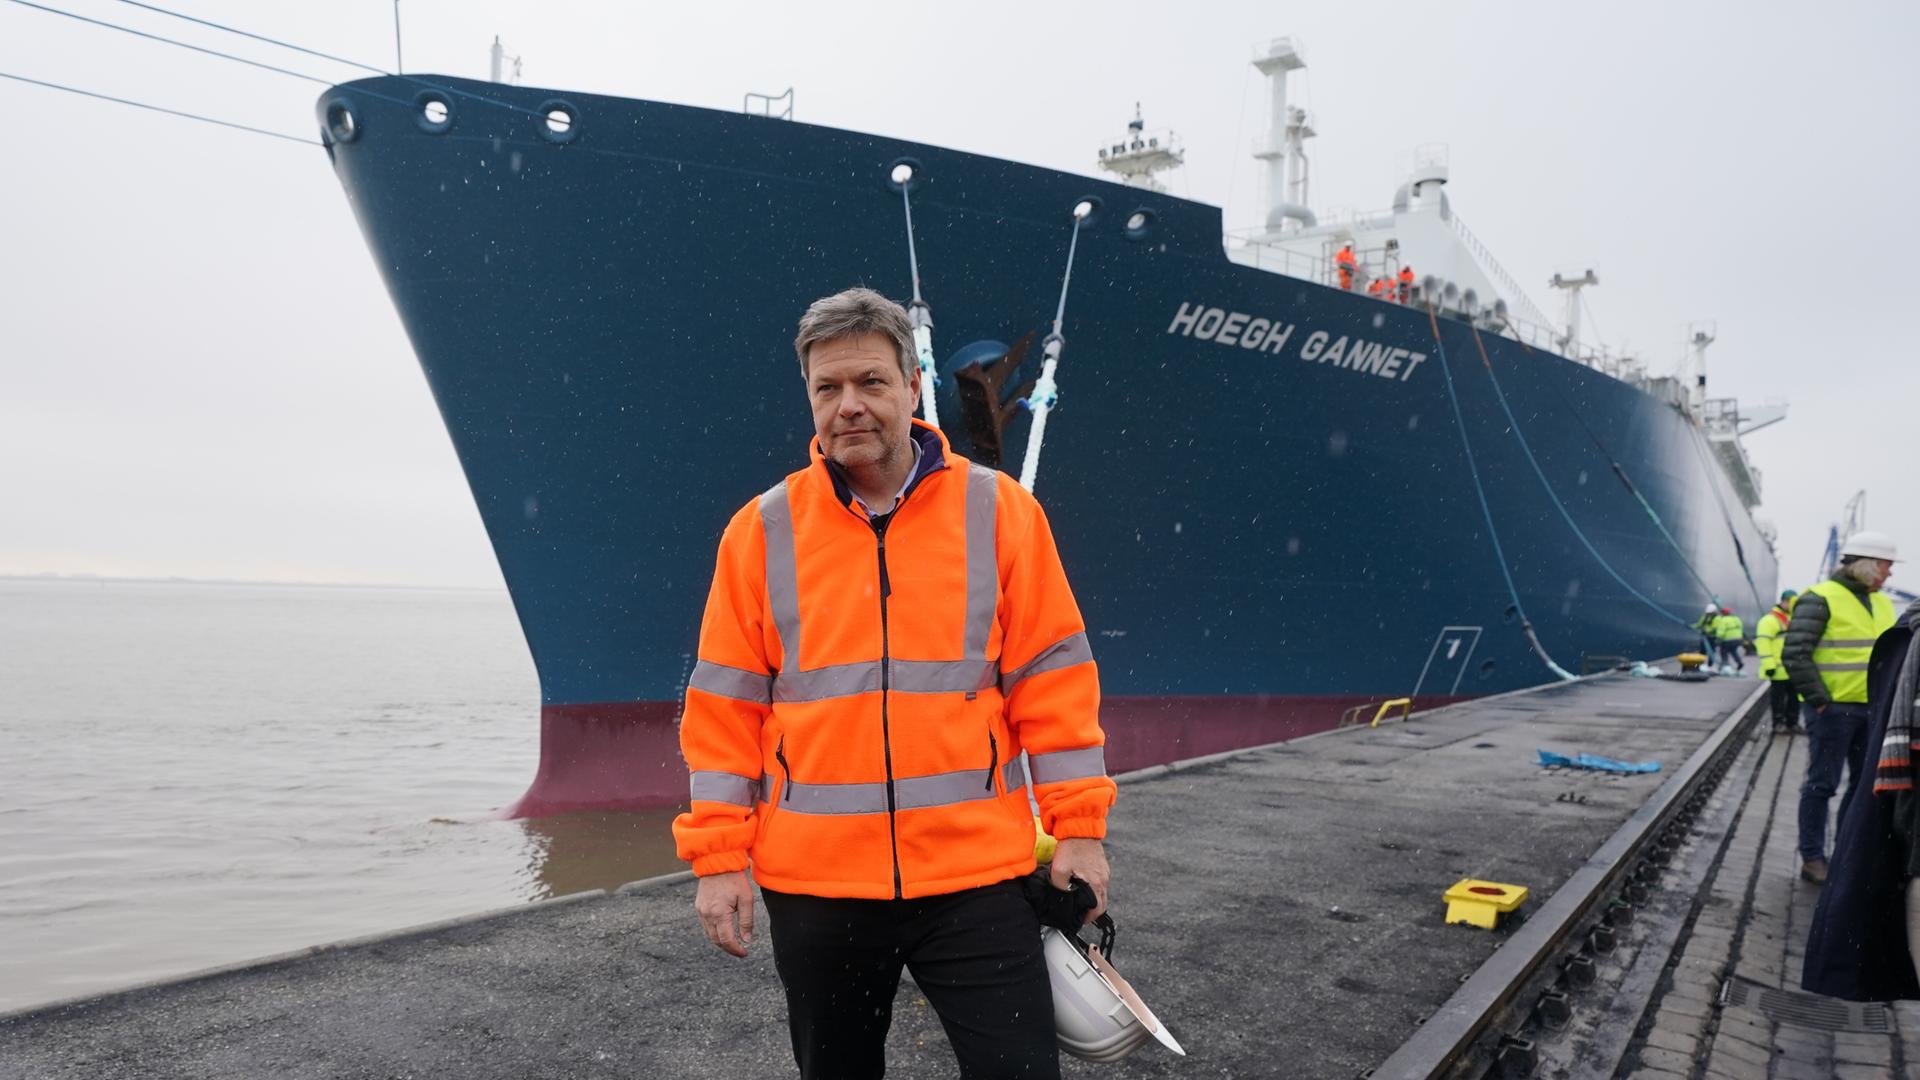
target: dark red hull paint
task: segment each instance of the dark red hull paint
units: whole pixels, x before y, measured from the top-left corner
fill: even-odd
[[[540,765],[528,792],[501,812],[504,817],[537,817],[582,810],[627,809],[669,806],[686,800],[687,774],[678,744],[679,703],[673,701],[543,706]],[[1113,697],[1103,698],[1102,725],[1107,736],[1107,769],[1116,774],[1162,763],[1301,737],[1336,727],[1343,712],[1353,706],[1383,700],[1375,695],[1261,696]],[[1416,710],[1433,708],[1467,698],[1435,695],[1416,699]]]

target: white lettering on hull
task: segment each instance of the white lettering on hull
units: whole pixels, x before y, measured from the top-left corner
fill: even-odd
[[[1194,302],[1181,302],[1165,333],[1278,356],[1293,337],[1298,326],[1277,318],[1262,317]],[[1406,382],[1426,359],[1426,354],[1380,342],[1333,334],[1324,330],[1310,330],[1302,337],[1297,356],[1300,360],[1396,381]]]

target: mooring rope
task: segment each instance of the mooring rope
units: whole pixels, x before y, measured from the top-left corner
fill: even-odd
[[[1020,482],[1029,492],[1033,490],[1044,439],[1048,415],[1058,400],[1056,373],[1059,359],[1064,347],[1062,331],[1065,308],[1081,225],[1094,209],[1090,203],[1082,201],[1073,208],[1073,226],[1066,265],[1052,330],[1043,343],[1043,360],[1042,371],[1034,390],[1025,402],[1033,415]]]
[[[1694,623],[1673,613],[1645,595],[1624,579],[1600,553],[1571,515],[1546,476],[1523,433],[1511,409],[1477,329],[1469,325],[1470,330],[1499,404],[1526,459],[1556,508],[1576,537],[1594,559],[1620,586],[1660,615],[1690,630],[1695,628]]]
[[[936,393],[938,382],[932,343],[933,323],[929,306],[922,297],[911,208],[910,191],[913,168],[903,163],[893,168],[892,179],[901,187],[912,288],[912,297],[908,308],[921,378],[921,394],[924,420],[935,428],[939,427]]]
[[[1456,421],[1456,429],[1462,442],[1473,485],[1499,566],[1522,630],[1535,653],[1554,674],[1563,680],[1571,681],[1578,678],[1556,663],[1542,645],[1528,616],[1510,571],[1477,467],[1477,462],[1461,409],[1433,305],[1429,301],[1426,305],[1450,405]]]

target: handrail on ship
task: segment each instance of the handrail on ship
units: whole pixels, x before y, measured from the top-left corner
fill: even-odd
[[[1506,288],[1529,319],[1543,325],[1549,325],[1550,321],[1532,300],[1519,283],[1499,262],[1489,249],[1465,223],[1458,213],[1454,212],[1447,215],[1455,232],[1476,256],[1482,260],[1483,266],[1498,284]]]
[[[1576,349],[1540,315],[1537,320],[1510,316],[1502,322],[1484,324],[1482,328],[1518,340],[1534,348],[1552,353],[1632,385],[1641,385],[1646,379],[1643,367],[1633,356],[1598,346]],[[1266,229],[1250,228],[1229,231],[1223,236],[1228,249],[1251,255],[1245,262],[1260,270],[1271,270],[1333,288],[1336,275],[1331,257],[1309,255],[1260,239]],[[1361,265],[1355,279],[1364,279],[1376,268],[1362,251]],[[1502,279],[1512,279],[1488,253],[1483,256]],[[1515,287],[1521,304],[1538,317],[1538,309]],[[1465,237],[1483,252],[1485,248],[1468,232]],[[1365,295],[1360,289],[1354,289],[1355,295]],[[1356,220],[1368,216],[1355,213]]]

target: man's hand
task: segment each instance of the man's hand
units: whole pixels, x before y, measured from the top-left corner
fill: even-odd
[[[1059,839],[1050,870],[1050,882],[1054,888],[1064,890],[1070,888],[1070,879],[1077,878],[1085,882],[1093,889],[1097,902],[1096,907],[1086,915],[1085,921],[1090,923],[1106,911],[1108,903],[1109,866],[1100,840],[1089,838]]]
[[[701,877],[698,882],[695,904],[698,917],[710,941],[735,957],[747,957],[754,924],[754,903],[752,882],[745,870]],[[1102,858],[1100,867],[1104,884],[1105,864]]]

